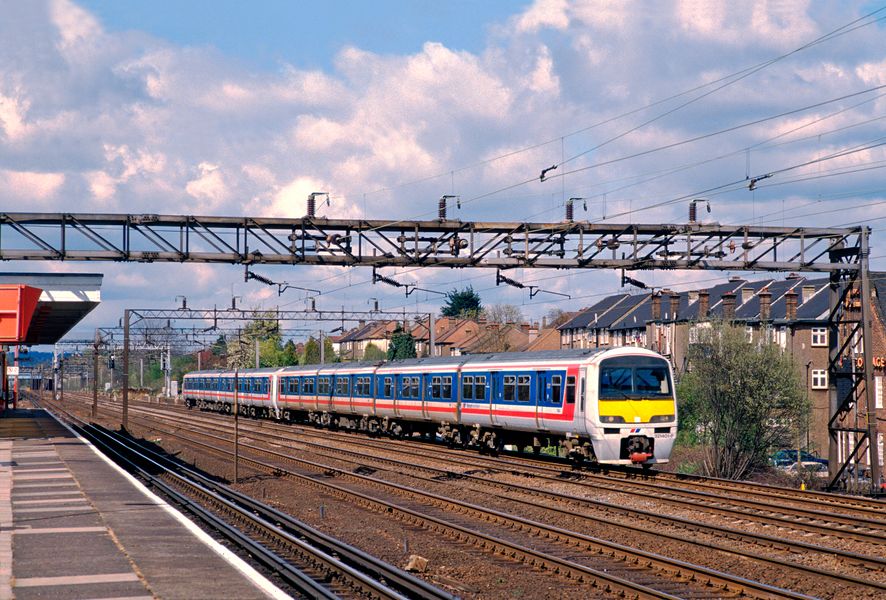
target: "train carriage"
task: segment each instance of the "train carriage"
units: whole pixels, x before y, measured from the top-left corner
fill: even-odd
[[[505,445],[535,448],[559,444],[573,457],[617,464],[649,464],[667,461],[676,435],[677,418],[672,369],[662,356],[644,349],[626,347],[522,353],[508,353],[410,359],[401,361],[353,363],[245,371],[239,374],[241,405],[259,408],[265,415],[288,420],[301,419],[328,426],[400,435],[422,434],[441,437],[456,445],[472,445],[495,452]],[[232,401],[231,372],[203,371],[185,375],[184,394],[189,406],[221,407],[228,411]]]

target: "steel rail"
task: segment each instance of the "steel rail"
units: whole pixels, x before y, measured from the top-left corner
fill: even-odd
[[[438,483],[446,479],[463,479],[509,491],[518,491],[529,495],[601,509],[607,512],[680,527],[780,550],[815,552],[838,558],[854,565],[862,565],[870,569],[886,570],[886,559],[767,535],[747,532],[722,526],[708,524],[679,517],[666,516],[650,511],[621,506],[613,503],[560,493],[550,492],[534,487],[502,482],[467,473],[456,473],[451,470],[435,468],[389,458],[371,456],[325,444],[320,444],[268,434],[262,430],[262,436],[319,449],[326,453],[345,454],[362,460],[339,459],[359,467],[370,461],[389,465],[399,472],[404,469],[435,473],[435,477],[426,478],[428,482]],[[886,591],[885,584],[795,563],[785,562],[780,558],[763,556],[736,548],[707,542],[693,541],[689,543],[717,551],[724,552],[792,568],[843,583],[849,582]],[[580,514],[547,505],[540,505],[509,496],[500,496],[509,501],[547,510],[575,518],[641,533],[649,533],[641,528],[603,518]],[[685,543],[685,538],[657,531],[657,536]],[[874,543],[886,543],[886,538],[877,538]],[[823,529],[822,534],[833,535],[832,530]],[[563,482],[555,477],[551,481]]]
[[[390,600],[403,600],[410,598],[453,599],[452,595],[417,581],[407,588],[406,595],[389,587],[384,581],[371,578],[333,555],[300,539],[298,534],[284,529],[274,517],[273,511],[258,510],[261,503],[253,501],[245,506],[233,499],[243,495],[228,493],[223,485],[216,483],[210,488],[184,474],[180,469],[174,469],[147,455],[145,449],[118,435],[88,424],[61,408],[69,419],[80,422],[72,424],[78,432],[118,462],[142,477],[159,490],[256,558],[300,592],[311,598],[335,599],[341,596],[307,575],[287,560],[194,501],[191,497],[175,489],[145,467],[146,464],[161,474],[172,478],[175,482],[229,513],[270,539],[275,539],[291,552],[297,553],[355,590],[359,597],[368,592],[374,597]],[[411,577],[405,573],[396,576],[392,566],[386,570],[398,581],[405,581]],[[383,563],[376,559],[370,563],[376,571]],[[352,547],[349,556],[358,557],[362,552]],[[347,551],[347,544],[335,541],[338,549]]]
[[[760,597],[809,598],[804,595],[733,575],[644,551],[627,547],[616,543],[571,531],[416,489],[287,455],[241,442],[240,448],[303,466],[313,471],[348,479],[426,502],[445,510],[453,510],[463,514],[472,514],[483,520],[528,532],[539,537],[556,540],[600,554],[612,555],[636,564],[650,565],[665,573],[692,573],[693,580],[742,594],[752,593]],[[423,520],[435,518],[357,491],[324,481],[248,457],[241,456],[240,460],[254,465],[262,471],[281,473],[344,498],[357,498],[361,504],[387,511],[406,511]],[[183,439],[219,454],[230,456],[233,452],[170,430],[160,430],[165,434]],[[539,554],[535,551],[500,539],[495,542],[509,544],[515,552]],[[227,444],[232,442],[209,434],[199,433]],[[582,571],[589,568],[574,562],[571,568]],[[443,521],[445,527],[461,527]],[[471,536],[485,535],[471,530]],[[549,555],[547,560],[563,560]]]

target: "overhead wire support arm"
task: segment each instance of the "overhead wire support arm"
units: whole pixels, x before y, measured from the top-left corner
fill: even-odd
[[[249,265],[245,265],[244,281],[255,280],[268,285],[277,287],[278,296],[288,289],[294,289],[313,293],[315,295],[322,295],[322,291],[294,285],[287,282],[276,282],[264,276],[249,270]]]
[[[539,293],[545,293],[570,298],[570,295],[541,289],[537,286],[524,284],[501,274],[500,270],[497,269],[496,274],[496,284],[497,286],[504,282],[507,285],[521,289],[527,289],[530,295],[530,299],[534,298]]]

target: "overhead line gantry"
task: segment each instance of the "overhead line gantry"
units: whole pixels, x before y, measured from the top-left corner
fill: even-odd
[[[438,220],[345,220],[309,216],[301,218],[265,218],[148,214],[0,213],[0,260],[155,262],[391,267],[508,268],[741,271],[748,272],[821,272],[830,275],[829,356],[831,488],[835,486],[851,461],[867,447],[874,483],[879,480],[876,415],[873,382],[869,266],[869,227],[823,228],[707,224],[693,221],[683,224],[618,224],[581,221],[547,222],[475,222],[447,219],[443,212]],[[838,459],[840,434],[853,436],[857,443],[842,459]],[[861,337],[861,357],[854,356],[849,340]],[[855,407],[865,423],[854,427],[849,416]],[[846,359],[857,368],[845,369]]]

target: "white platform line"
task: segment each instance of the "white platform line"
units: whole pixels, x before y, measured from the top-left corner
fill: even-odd
[[[13,534],[18,535],[41,534],[83,533],[108,533],[107,528],[102,526],[87,526],[83,527],[50,527],[42,528],[20,527],[12,530]]]
[[[118,472],[147,497],[178,521],[195,536],[241,573],[259,589],[269,597],[275,600],[290,600],[291,597],[235,554],[223,546],[184,515],[152,492],[133,476],[100,452],[97,448],[62,421],[51,412],[47,410],[50,415],[88,447],[102,460]]]
[[[15,579],[15,587],[19,588],[26,587],[58,586],[129,582],[136,582],[140,580],[134,572],[127,573],[117,573],[70,576],[41,577],[19,578]]]
[[[13,507],[23,506],[44,505],[57,504],[74,503],[87,502],[88,498],[82,497],[66,498],[51,498],[24,500],[13,499]]]

